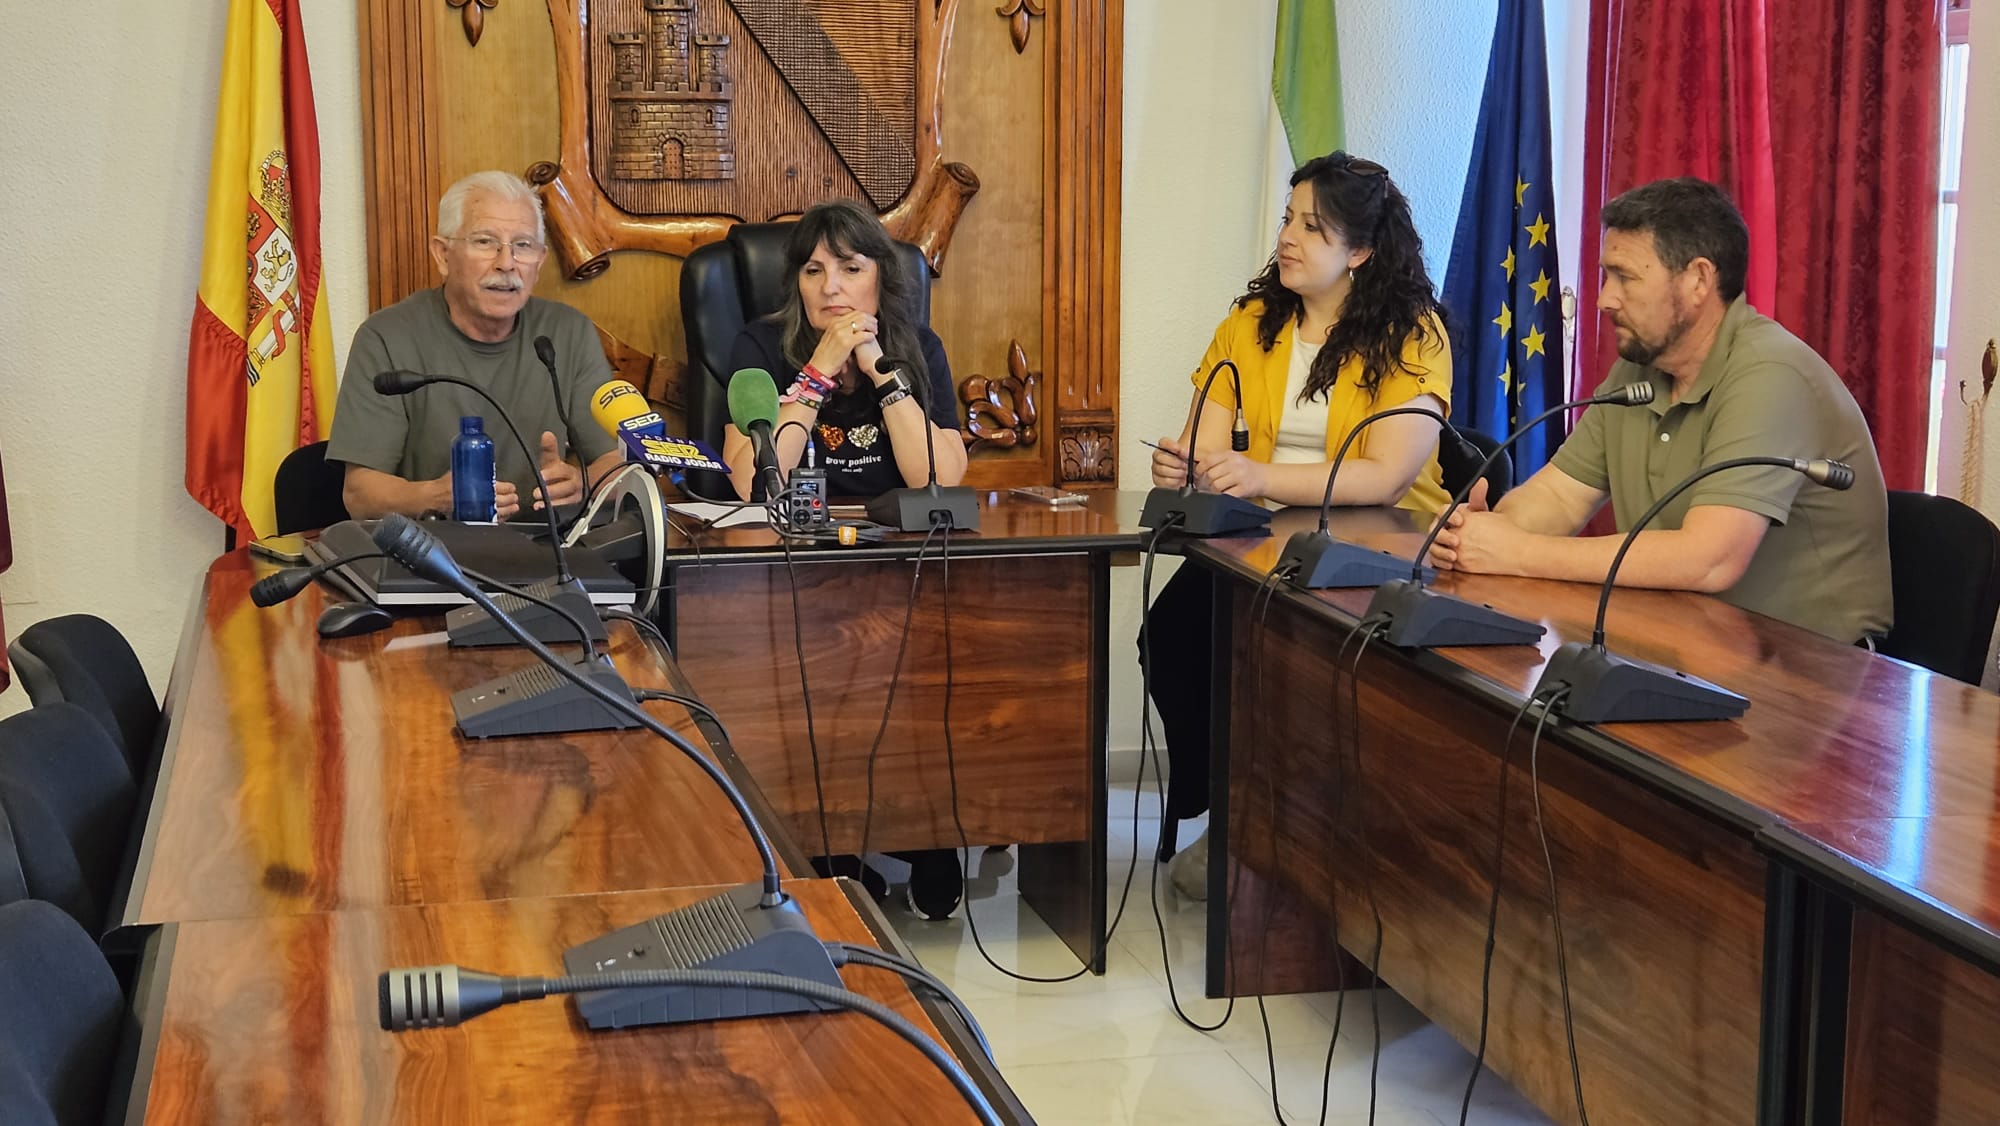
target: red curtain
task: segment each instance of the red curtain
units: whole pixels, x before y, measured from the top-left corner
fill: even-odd
[[[1799,171],[1779,181],[1778,282],[1775,305],[1767,312],[1816,349],[1844,379],[1868,419],[1889,489],[1917,490],[1924,486],[1934,326],[1943,14],[1938,0],[1781,0],[1768,13],[1771,56],[1787,63],[1772,74],[1771,122],[1778,168]]]
[[[1577,395],[1597,385],[1616,358],[1615,341],[1596,312],[1601,204],[1630,188],[1658,179],[1694,175],[1722,185],[1738,203],[1750,228],[1751,253],[1745,290],[1752,304],[1767,312],[1771,307],[1776,275],[1776,231],[1765,0],[1592,0],[1579,305]],[[1816,0],[1779,0],[1781,5]]]
[[[1752,238],[1747,297],[1821,353],[1850,386],[1870,423],[1890,488],[1922,487],[1932,337],[1943,16],[1939,0],[1592,0],[1577,383],[1580,390],[1595,386],[1615,358],[1615,345],[1594,311],[1601,204],[1626,189],[1662,177],[1694,174],[1724,186],[1743,210]]]

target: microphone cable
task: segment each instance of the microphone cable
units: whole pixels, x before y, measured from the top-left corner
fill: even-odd
[[[1369,965],[1371,1022],[1373,1033],[1370,1074],[1369,1125],[1373,1126],[1378,1102],[1379,1068],[1382,1050],[1379,995],[1381,988],[1380,969],[1383,941],[1383,926],[1374,879],[1375,857],[1368,828],[1368,803],[1364,800],[1358,817],[1360,853],[1364,857],[1363,876],[1365,894],[1374,925],[1374,936]],[[1359,632],[1361,643],[1348,670],[1350,750],[1353,760],[1355,790],[1365,789],[1366,781],[1362,757],[1358,675],[1360,667],[1371,642],[1382,635],[1388,624],[1387,617],[1364,617],[1356,623],[1350,637]],[[1337,799],[1337,808],[1346,806],[1346,789],[1343,785]],[[1336,831],[1347,819],[1336,814]]]
[[[1567,968],[1566,950],[1556,874],[1546,833],[1540,798],[1538,757],[1543,727],[1554,710],[1571,691],[1565,686],[1549,695],[1530,745],[1530,783],[1536,829],[1545,865],[1549,894],[1566,1044],[1580,1126],[1589,1126],[1576,1044]]]
[[[1158,758],[1158,741],[1153,734],[1151,720],[1153,700],[1150,688],[1153,632],[1144,619],[1152,604],[1152,575],[1160,537],[1185,522],[1185,512],[1173,512],[1166,515],[1147,542],[1142,563],[1142,646],[1141,749],[1142,760],[1151,759],[1155,776],[1155,787],[1163,820],[1167,801],[1165,775]],[[1203,1024],[1188,1015],[1182,1006],[1173,979],[1164,920],[1159,908],[1159,859],[1157,848],[1151,863],[1150,899],[1161,950],[1170,1002],[1178,1019],[1189,1028],[1204,1033],[1216,1031],[1225,1026],[1233,1015],[1236,998],[1233,994],[1227,998],[1224,1013],[1214,1024]]]
[[[812,771],[818,823],[822,840],[822,855],[830,873],[833,860],[823,783],[822,762],[818,746],[802,629],[802,613],[798,579],[790,540],[781,536],[780,540],[788,581],[793,617],[793,633]],[[857,863],[865,870],[865,853],[857,858]]]
[[[1491,991],[1491,973],[1497,939],[1497,917],[1502,895],[1507,813],[1507,797],[1511,763],[1511,747],[1519,727],[1527,712],[1540,703],[1544,708],[1541,722],[1546,722],[1548,701],[1543,696],[1554,697],[1552,692],[1527,697],[1514,715],[1501,750],[1496,806],[1496,823],[1490,897],[1481,975],[1481,994],[1477,1041],[1473,1064],[1462,1099],[1458,1126],[1467,1126],[1473,1093],[1483,1068],[1488,1043]],[[1536,729],[1538,738],[1542,726],[1539,722]]]
[[[884,702],[882,718],[868,752],[865,771],[866,785],[863,824],[858,855],[864,864],[872,831],[876,763],[892,714],[920,588],[923,562],[933,538],[944,524],[934,523],[919,547],[913,563],[910,589],[896,654]]]
[[[1110,942],[1122,920],[1137,865],[1137,828],[1144,771],[1142,756],[1139,786],[1134,792],[1132,849],[1118,907],[1101,938],[1093,937],[1093,957],[1074,973],[1052,977],[1031,976],[1002,966],[984,947],[971,906],[969,837],[962,820],[951,719],[955,680],[952,638],[949,566],[949,525],[938,525],[944,529],[941,552],[945,681],[942,716],[951,812],[960,843],[961,895],[968,931],[980,956],[994,970],[1011,979],[1036,984],[1059,984],[1079,979],[1091,971],[1091,965],[1107,956]]]

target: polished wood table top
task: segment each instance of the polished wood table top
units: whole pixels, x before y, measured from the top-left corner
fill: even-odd
[[[684,1123],[945,1124],[977,1121],[959,1093],[915,1048],[866,1016],[841,1011],[600,1032],[587,1029],[566,999],[552,998],[500,1008],[454,1028],[389,1034],[378,1027],[377,974],[385,969],[448,963],[504,974],[557,975],[564,948],[707,896],[718,889],[690,888],[188,922],[164,927],[140,998],[151,1034],[141,1049],[126,1121],[164,1124],[305,1123]],[[815,880],[789,883],[822,939],[876,945],[878,937],[857,913],[845,881]],[[986,1085],[998,1085],[990,1066],[937,1028],[896,975],[850,966],[840,972],[849,987],[886,1004],[961,1056]],[[1023,1115],[1000,1086],[1003,1118]]]
[[[1145,532],[1137,527],[1134,494],[1092,492],[1084,505],[1053,506],[994,491],[979,492],[980,526],[976,531],[951,531],[949,538],[950,551],[969,555],[1037,550],[1128,550],[1138,547]],[[670,565],[684,565],[783,553],[783,542],[766,523],[708,529],[683,514],[674,514],[668,545]],[[850,547],[793,545],[793,552],[823,551],[845,557],[908,557],[927,542],[924,533],[891,532],[881,542]],[[933,554],[942,536],[930,536]]]
[[[1985,967],[1991,973],[2000,974],[2000,809],[1985,813],[1903,817],[1776,826],[1762,834],[1759,841],[1770,851],[1873,908]]]
[[[1596,752],[1612,767],[1647,778],[1675,796],[1753,831],[1776,822],[1802,823],[1892,817],[1917,807],[1932,815],[1988,813],[1995,806],[1993,761],[2000,742],[2000,698],[1956,681],[1697,594],[1620,588],[1612,595],[1606,641],[1611,650],[1692,673],[1742,694],[1752,702],[1744,717],[1718,722],[1550,726],[1573,745]],[[1600,589],[1594,584],[1446,573],[1435,587],[1548,626],[1540,646],[1443,649],[1415,655],[1420,666],[1511,712],[1531,693],[1549,656],[1566,640],[1589,642]],[[1185,551],[1253,582],[1265,579],[1289,535],[1315,526],[1313,510],[1280,511],[1269,535],[1190,542]],[[1409,558],[1421,540],[1408,513],[1390,510],[1335,510],[1334,535]],[[1372,590],[1295,592],[1286,587],[1277,595],[1349,626],[1365,612]]]
[[[519,648],[449,649],[439,617],[404,618],[380,634],[322,641],[314,626],[327,594],[317,586],[278,608],[258,609],[248,601],[248,586],[269,568],[238,552],[219,558],[205,578],[178,655],[168,705],[168,737],[140,851],[118,925],[298,914],[354,908],[748,882],[761,872],[756,852],[726,799],[684,755],[643,730],[485,740],[466,740],[454,730],[449,694],[534,662]],[[633,686],[685,690],[677,672],[626,623],[612,623],[610,652]],[[644,706],[703,746],[703,740],[678,706],[655,702]]]

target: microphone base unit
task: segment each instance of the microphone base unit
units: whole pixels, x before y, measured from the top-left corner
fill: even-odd
[[[1293,568],[1289,586],[1307,590],[1376,587],[1409,574],[1411,562],[1387,552],[1336,539],[1322,531],[1296,533],[1286,544],[1278,560],[1277,569]],[[1434,571],[1426,566],[1424,573],[1426,580],[1434,577]]]
[[[762,885],[753,882],[575,946],[562,955],[568,975],[631,971],[692,969],[772,973],[845,990],[828,952],[795,900],[788,898],[775,907],[761,907]],[[666,987],[592,991],[574,995],[579,1014],[592,1029],[614,1029],[821,1010],[829,1007],[806,998],[758,989],[710,987]]]
[[[465,737],[477,739],[631,728],[635,723],[539,662],[512,674],[454,693],[451,702],[458,728]],[[627,700],[635,700],[631,689],[612,665],[597,659],[588,659],[575,666],[580,673]]]
[[[1225,494],[1184,490],[1171,487],[1156,487],[1148,493],[1140,520],[1141,527],[1154,529],[1166,526],[1174,515],[1182,518],[1173,524],[1177,531],[1190,536],[1205,537],[1253,531],[1266,528],[1272,520],[1272,511],[1254,502]]]
[[[491,594],[497,605],[539,641],[547,644],[578,643],[576,625],[567,617],[505,591]],[[481,607],[461,606],[446,612],[448,643],[453,647],[515,646],[520,643]],[[593,644],[607,641],[608,635],[596,609],[580,582],[573,578],[566,584],[547,579],[524,589],[556,604],[582,623]]]
[[[941,523],[958,530],[970,531],[979,529],[978,491],[966,486],[942,487],[933,485],[928,487],[895,489],[871,500],[865,505],[870,520],[904,532],[924,533]]]
[[[1366,616],[1387,618],[1384,640],[1404,648],[1426,648],[1537,644],[1546,632],[1545,627],[1495,610],[1490,605],[1480,604],[1429,589],[1422,583],[1406,577],[1380,585],[1366,610]]]
[[[1563,685],[1569,693],[1557,706],[1558,713],[1575,722],[1588,723],[1700,721],[1734,719],[1749,709],[1747,698],[1700,678],[1645,661],[1616,655],[1601,647],[1575,642],[1563,644],[1549,661],[1535,689],[1536,696]]]

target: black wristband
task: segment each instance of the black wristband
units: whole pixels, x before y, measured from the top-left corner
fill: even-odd
[[[874,386],[879,405],[887,406],[891,397],[900,394],[906,396],[912,393],[913,389],[909,380],[901,371],[890,372],[887,381]]]

